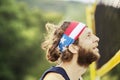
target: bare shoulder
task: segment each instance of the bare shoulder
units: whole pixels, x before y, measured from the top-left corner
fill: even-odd
[[[57,73],[52,72],[50,73],[49,73],[45,76],[44,80],[65,80],[61,75]]]

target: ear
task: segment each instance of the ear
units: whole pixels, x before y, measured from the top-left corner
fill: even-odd
[[[78,46],[74,45],[75,44],[70,44],[68,48],[70,52],[71,51],[73,53],[78,53]]]

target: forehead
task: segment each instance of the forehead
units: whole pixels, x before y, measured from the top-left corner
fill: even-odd
[[[89,28],[85,28],[83,32],[82,33],[79,38],[83,38],[84,37],[88,34],[92,34],[92,30]]]
[[[91,32],[93,31],[89,28],[85,28],[85,31],[84,29],[83,34],[93,33]]]

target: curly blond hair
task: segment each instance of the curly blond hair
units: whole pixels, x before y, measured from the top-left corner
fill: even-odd
[[[44,26],[46,26],[47,34],[45,36],[45,40],[42,44],[42,48],[46,51],[46,56],[49,61],[54,62],[58,60],[60,57],[62,61],[70,61],[72,59],[73,55],[69,50],[70,49],[66,49],[64,52],[60,52],[58,48],[58,45],[63,34],[67,27],[69,26],[70,22],[64,22],[61,26],[53,25],[55,24],[48,23]],[[78,44],[78,40],[77,39],[74,43],[74,44]]]

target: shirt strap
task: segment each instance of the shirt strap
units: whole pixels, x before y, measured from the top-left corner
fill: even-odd
[[[46,75],[51,72],[54,72],[60,74],[64,77],[65,80],[70,80],[67,74],[63,68],[59,67],[53,67],[55,66],[52,67],[45,71],[41,78],[39,79],[42,80],[43,80]]]

